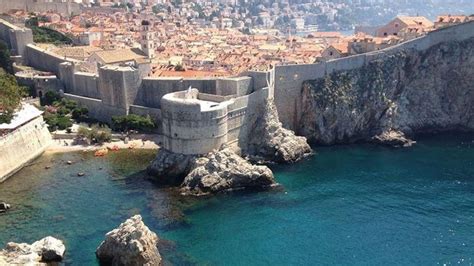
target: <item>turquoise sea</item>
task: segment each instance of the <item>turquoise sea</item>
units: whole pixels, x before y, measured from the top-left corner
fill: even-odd
[[[364,144],[327,147],[316,147],[317,155],[296,165],[272,167],[282,188],[267,192],[230,194],[199,200],[183,199],[170,189],[158,188],[146,178],[142,171],[154,155],[151,151],[126,150],[101,158],[94,158],[90,152],[43,156],[0,186],[0,199],[14,205],[10,212],[0,215],[0,246],[4,246],[8,241],[29,242],[51,235],[65,240],[67,247],[66,265],[97,265],[94,252],[106,233],[134,214],[141,213],[146,224],[162,238],[160,249],[168,264],[183,265],[452,265],[474,265],[474,136],[466,134],[446,134],[434,137],[421,137],[413,148],[397,149]],[[85,177],[78,177],[77,172],[85,172]],[[72,159],[73,165],[66,164]]]

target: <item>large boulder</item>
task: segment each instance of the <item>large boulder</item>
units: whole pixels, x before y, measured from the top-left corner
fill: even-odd
[[[248,189],[253,189],[260,190],[268,188],[276,184],[271,170],[265,166],[259,166],[253,165],[238,155],[228,148],[224,148],[216,152],[213,152],[204,157],[196,159],[194,168],[185,178],[180,190],[182,194],[199,196],[228,191]]]
[[[144,224],[140,215],[136,215],[123,222],[118,228],[107,233],[105,239],[96,250],[96,254],[101,263],[113,265],[137,266],[142,265],[161,265],[162,259],[157,247],[159,239],[157,235],[153,232]]]
[[[0,253],[0,265],[36,265],[51,262],[58,262],[63,260],[66,249],[62,241],[52,237],[48,236],[30,245],[25,243],[17,243],[9,242],[6,246]]]

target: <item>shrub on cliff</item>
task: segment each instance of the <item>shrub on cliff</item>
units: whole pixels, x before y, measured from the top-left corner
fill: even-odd
[[[112,128],[117,131],[125,131],[134,130],[148,132],[153,130],[156,126],[154,122],[150,116],[143,116],[132,114],[131,115],[121,116],[112,116]]]

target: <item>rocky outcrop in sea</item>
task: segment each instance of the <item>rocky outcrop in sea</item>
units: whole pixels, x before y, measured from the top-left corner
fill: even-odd
[[[194,168],[185,178],[181,186],[180,190],[182,194],[200,196],[222,192],[248,189],[259,190],[267,189],[276,184],[271,170],[266,166],[261,166],[253,165],[249,162],[238,155],[228,148],[225,148],[209,154],[203,157],[197,158],[194,163]]]
[[[244,159],[228,147],[224,147],[220,150],[216,151],[201,156],[176,154],[163,149],[159,151],[157,157],[148,169],[149,173],[155,177],[152,179],[161,184],[171,184],[178,182],[179,190],[181,194],[186,195],[200,196],[245,189],[260,190],[268,189],[277,184],[269,167],[255,165]],[[171,167],[175,173],[170,177],[165,171]]]
[[[162,259],[157,247],[159,239],[157,235],[153,232],[144,224],[140,215],[136,215],[123,222],[118,228],[107,233],[105,239],[96,250],[96,254],[101,263],[109,265],[139,266],[144,265],[152,266],[153,265],[161,265]]]
[[[22,243],[16,243],[12,242],[8,243],[4,249],[0,251],[0,265],[40,265],[52,262],[59,262],[63,260],[66,248],[62,241],[50,236],[48,236],[32,244]]]
[[[408,50],[385,56],[358,69],[331,74],[324,78],[306,82],[303,86],[302,115],[298,132],[307,137],[310,142],[321,144],[347,143],[358,141],[371,141],[398,146],[406,146],[411,144],[410,138],[419,133],[428,133],[442,131],[474,131],[474,38],[462,42],[448,41],[434,46],[424,51]]]

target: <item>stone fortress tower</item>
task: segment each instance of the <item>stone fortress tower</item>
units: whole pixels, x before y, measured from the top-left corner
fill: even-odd
[[[144,19],[141,23],[141,48],[142,50],[147,56],[150,59],[155,57],[155,51],[156,47],[154,42],[155,38],[155,33],[151,31],[150,22]]]

